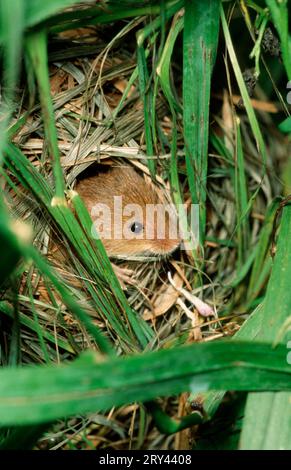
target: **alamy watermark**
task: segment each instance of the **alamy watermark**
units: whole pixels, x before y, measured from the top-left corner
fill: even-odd
[[[199,242],[199,204],[192,204],[188,209],[184,203],[176,207],[171,204],[161,204],[163,203],[141,205],[137,204],[123,204],[123,196],[113,196],[114,203],[112,207],[103,203],[99,203],[94,206],[91,211],[91,215],[93,222],[91,232],[92,238],[100,238],[104,240],[153,240],[157,241],[170,240],[183,240],[182,249],[190,250],[198,248]]]

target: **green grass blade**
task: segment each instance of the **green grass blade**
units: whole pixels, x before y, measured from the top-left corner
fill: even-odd
[[[2,161],[3,155],[3,151],[7,137],[5,133],[15,106],[13,102],[20,69],[22,44],[22,39],[24,24],[24,8],[25,2],[22,0],[16,0],[13,4],[13,8],[11,8],[11,1],[7,0],[1,0],[0,5],[0,36],[2,39],[2,47],[1,56],[3,53],[3,71],[1,83],[1,99],[0,122],[0,164]]]
[[[151,124],[152,122],[151,114],[152,94],[151,85],[149,79],[149,75],[146,61],[146,57],[144,48],[142,44],[138,44],[137,53],[138,74],[139,80],[139,85],[140,93],[142,97],[143,101],[144,118],[145,134],[146,150],[148,156],[154,156],[153,139],[153,132]],[[148,159],[147,162],[148,167],[152,176],[155,177],[155,161],[151,159]]]
[[[169,11],[170,16],[180,9],[183,8],[184,0],[171,0],[162,5],[150,3],[144,6],[136,7],[136,5],[125,7],[112,3],[110,6],[110,10],[104,12],[104,8],[99,6],[91,8],[77,15],[73,12],[66,12],[45,21],[45,25],[50,26],[50,32],[57,33],[68,29],[72,29],[72,22],[74,19],[74,28],[79,27],[99,24],[112,23],[112,21],[121,20],[127,18],[138,17],[146,15],[161,15],[161,11],[164,7],[166,11],[166,17]],[[151,30],[151,25],[149,27]]]
[[[75,4],[80,3],[80,0],[51,0],[48,2],[44,2],[41,0],[30,0],[25,2],[25,27],[32,27],[45,20],[58,12],[63,9],[74,5]]]
[[[26,248],[24,254],[28,261],[32,259],[34,263],[38,268],[53,284],[60,293],[65,304],[75,315],[85,327],[95,340],[102,353],[114,356],[114,351],[107,339],[101,334],[99,329],[93,322],[89,316],[77,303],[72,297],[70,289],[64,286],[60,279],[57,276],[46,261],[39,254],[32,246]]]
[[[34,301],[31,282],[31,280],[29,277],[28,284],[29,293],[31,309],[33,316],[35,327],[39,342],[40,345],[42,350],[44,359],[46,363],[51,363],[47,347],[45,342],[43,333],[41,328],[39,322],[38,316],[34,305]]]
[[[0,265],[0,287],[3,282],[7,280],[14,270],[22,255],[21,247],[21,243],[6,214],[2,208],[0,203],[0,244],[1,248]]]
[[[42,330],[42,334],[45,339],[53,344],[57,343],[58,347],[61,348],[70,353],[74,353],[74,350],[68,342],[56,336],[45,330]],[[26,315],[20,312],[19,315],[19,320],[20,324],[32,331],[37,332],[37,327],[34,321]],[[13,318],[13,310],[11,306],[5,301],[0,301],[0,312],[10,318]]]
[[[141,30],[137,33],[137,44],[143,45],[146,38],[149,36],[149,42],[151,47],[155,41],[156,37],[157,36],[153,34],[158,28],[162,27],[162,17],[157,17],[151,22],[149,26],[146,26]],[[139,76],[138,72],[139,70],[137,65],[128,80],[127,84],[121,98],[112,115],[112,120],[116,119],[116,118],[122,107],[133,84],[138,77]],[[183,2],[179,2],[173,5],[169,5],[169,7],[165,8],[165,20],[169,19],[173,15],[175,14],[178,9],[183,7]],[[151,50],[147,47],[144,52],[145,56],[145,59],[147,59]],[[159,74],[158,71],[157,69],[157,74]]]
[[[138,401],[148,401],[158,396],[168,396],[192,389],[199,389],[223,387],[240,390],[291,390],[291,374],[290,367],[286,362],[286,350],[281,344],[273,350],[270,345],[250,342],[245,343],[223,342],[203,343],[170,350],[162,350],[135,356],[123,357],[101,362],[95,354],[87,352],[73,363],[61,366],[31,366],[20,368],[9,368],[0,371],[0,426],[48,422],[55,419],[80,413],[94,412],[98,410],[108,410],[113,406],[117,406]]]
[[[264,268],[265,263],[271,258],[269,249],[270,249],[271,238],[273,230],[273,226],[276,212],[279,206],[280,198],[276,198],[271,204],[266,213],[265,218],[264,224],[261,230],[260,236],[256,248],[256,254],[252,269],[248,288],[248,292],[247,296],[248,300],[255,298],[258,290],[259,279],[260,275]]]
[[[278,126],[280,131],[284,133],[291,133],[291,116],[289,116],[283,121]]]
[[[47,36],[45,31],[37,31],[26,36],[26,46],[30,60],[34,70],[38,85],[42,111],[46,141],[48,148],[49,156],[52,160],[52,165],[55,182],[55,195],[57,199],[51,204],[65,204],[64,197],[64,192],[65,186],[63,174],[60,161],[60,152],[58,146],[58,142],[53,105],[50,90],[49,71],[48,67],[47,44]]]
[[[185,11],[183,45],[183,112],[186,165],[192,203],[200,205],[200,243],[202,248],[205,236],[206,216],[206,187],[208,160],[209,111],[211,75],[213,66],[215,61],[219,27],[219,0],[209,0],[201,2],[185,0]]]
[[[170,171],[169,169],[171,187],[173,199],[175,203],[180,209],[180,222],[183,232],[187,234],[188,228],[187,214],[186,210],[182,210],[184,200],[183,199],[180,186],[177,156],[177,112],[182,111],[180,105],[175,98],[173,92],[170,77],[171,61],[172,55],[177,38],[179,34],[182,30],[184,25],[184,17],[178,14],[173,18],[172,27],[169,32],[160,60],[157,67],[157,74],[159,77],[161,87],[168,101],[172,116],[172,133],[171,152]]]
[[[267,157],[266,147],[264,141],[254,110],[251,103],[250,99],[237,58],[235,52],[229,30],[225,16],[224,11],[222,6],[220,6],[221,19],[222,27],[230,59],[243,101],[245,108],[253,134],[257,144],[258,151],[262,158],[263,168],[263,172],[265,172],[265,168]]]
[[[291,205],[284,207],[278,242],[277,252],[263,307],[264,314],[257,340],[273,342],[278,341],[286,347],[286,356],[285,360],[287,365],[287,348],[288,332],[286,322],[289,317],[290,320],[291,304],[291,291],[290,287],[291,269]],[[247,401],[244,423],[241,439],[241,449],[291,449],[291,443],[290,439],[291,429],[291,412],[290,405],[291,393],[279,392],[281,393],[265,393],[249,394]],[[253,425],[255,419],[256,425],[256,433],[253,432]]]
[[[291,80],[291,36],[288,32],[289,23],[288,16],[290,5],[288,5],[288,0],[266,0],[266,3],[270,11],[272,18],[274,24],[277,30],[278,34],[280,38],[283,62],[285,67],[288,78],[288,80]]]
[[[263,392],[265,393],[249,394],[245,410],[245,415],[243,423],[243,429],[241,437],[240,446],[242,450],[291,450],[290,435],[291,424],[290,401],[290,393],[286,392]],[[256,431],[254,434],[254,428]]]
[[[268,263],[270,256],[268,252],[275,215],[279,202],[279,198],[273,201],[266,215],[265,225],[262,229],[259,242],[254,253],[255,257],[251,274],[250,286],[247,298],[247,303],[250,303],[257,293],[258,283],[260,286],[260,278],[265,269],[266,264],[267,266],[267,273],[269,272],[270,268]],[[264,320],[264,309],[261,303],[248,318],[237,333],[233,336],[233,341],[258,340],[260,339],[261,331]],[[220,404],[225,392],[217,392],[213,391],[206,394],[204,400],[204,408],[206,415],[212,417]],[[189,401],[197,399],[195,396],[190,396]]]
[[[182,30],[184,26],[184,16],[176,15],[172,22],[172,26],[167,37],[160,60],[157,67],[157,75],[159,76],[162,89],[169,103],[170,108],[176,111],[181,111],[181,107],[175,98],[173,92],[170,78],[171,62],[172,55],[177,38],[179,34]]]
[[[239,271],[247,256],[247,248],[249,245],[249,239],[250,235],[249,230],[249,222],[248,199],[247,181],[246,180],[244,160],[240,127],[239,121],[237,122],[236,131],[236,148],[235,181],[236,203],[237,221],[238,229],[237,227],[238,243],[238,271]]]

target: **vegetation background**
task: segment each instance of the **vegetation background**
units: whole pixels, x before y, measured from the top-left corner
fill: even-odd
[[[14,0],[0,0],[1,91],[0,148],[0,251],[0,449],[75,449],[291,449],[291,375],[290,356],[291,294],[290,119],[291,61],[290,10],[287,0],[193,1],[188,0],[134,1]],[[167,260],[121,260],[120,267],[133,270],[136,282],[123,291],[100,241],[90,239],[91,219],[80,198],[71,192],[76,178],[92,164],[126,162],[171,191],[174,203],[200,203],[200,246],[192,252],[180,251]],[[213,311],[213,316],[202,317],[205,306]],[[188,223],[186,210],[181,221],[185,228]],[[56,240],[59,248],[51,248]]]

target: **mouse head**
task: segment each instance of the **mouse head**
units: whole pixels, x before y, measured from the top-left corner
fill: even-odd
[[[83,198],[91,215],[93,221],[92,236],[101,238],[109,256],[115,257],[128,258],[136,256],[165,256],[174,251],[180,244],[178,233],[178,222],[173,205],[168,203],[155,186],[147,182],[131,168],[125,167],[120,168],[116,167],[96,177],[90,177],[91,181],[84,182],[76,188]]]

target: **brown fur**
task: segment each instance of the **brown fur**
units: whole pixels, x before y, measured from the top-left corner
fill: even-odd
[[[108,170],[83,178],[77,183],[76,190],[82,198],[92,218],[93,222],[97,221],[96,214],[96,204],[105,204],[110,210],[110,216],[104,215],[104,223],[102,227],[102,231],[99,230],[100,235],[109,256],[115,256],[128,257],[138,255],[165,255],[170,253],[178,247],[180,241],[177,236],[172,239],[169,238],[169,220],[176,220],[174,213],[166,213],[165,232],[165,236],[158,235],[157,217],[152,218],[146,210],[147,204],[163,204],[165,207],[166,201],[160,195],[154,186],[145,182],[144,178],[139,175],[135,170],[130,167],[113,167]],[[122,221],[122,231],[115,230],[113,233],[113,224],[114,202],[114,196],[122,196],[122,204],[119,210],[115,210],[115,215],[119,216]],[[148,239],[145,228],[142,233],[136,234],[131,232],[132,222],[140,223],[152,232],[152,236]],[[131,213],[124,214],[124,207],[129,204],[137,204],[141,209],[140,213],[133,218]],[[133,238],[126,239],[124,230],[126,230],[126,234]],[[110,235],[112,239],[106,239],[106,235]],[[163,209],[158,209],[161,214]]]

